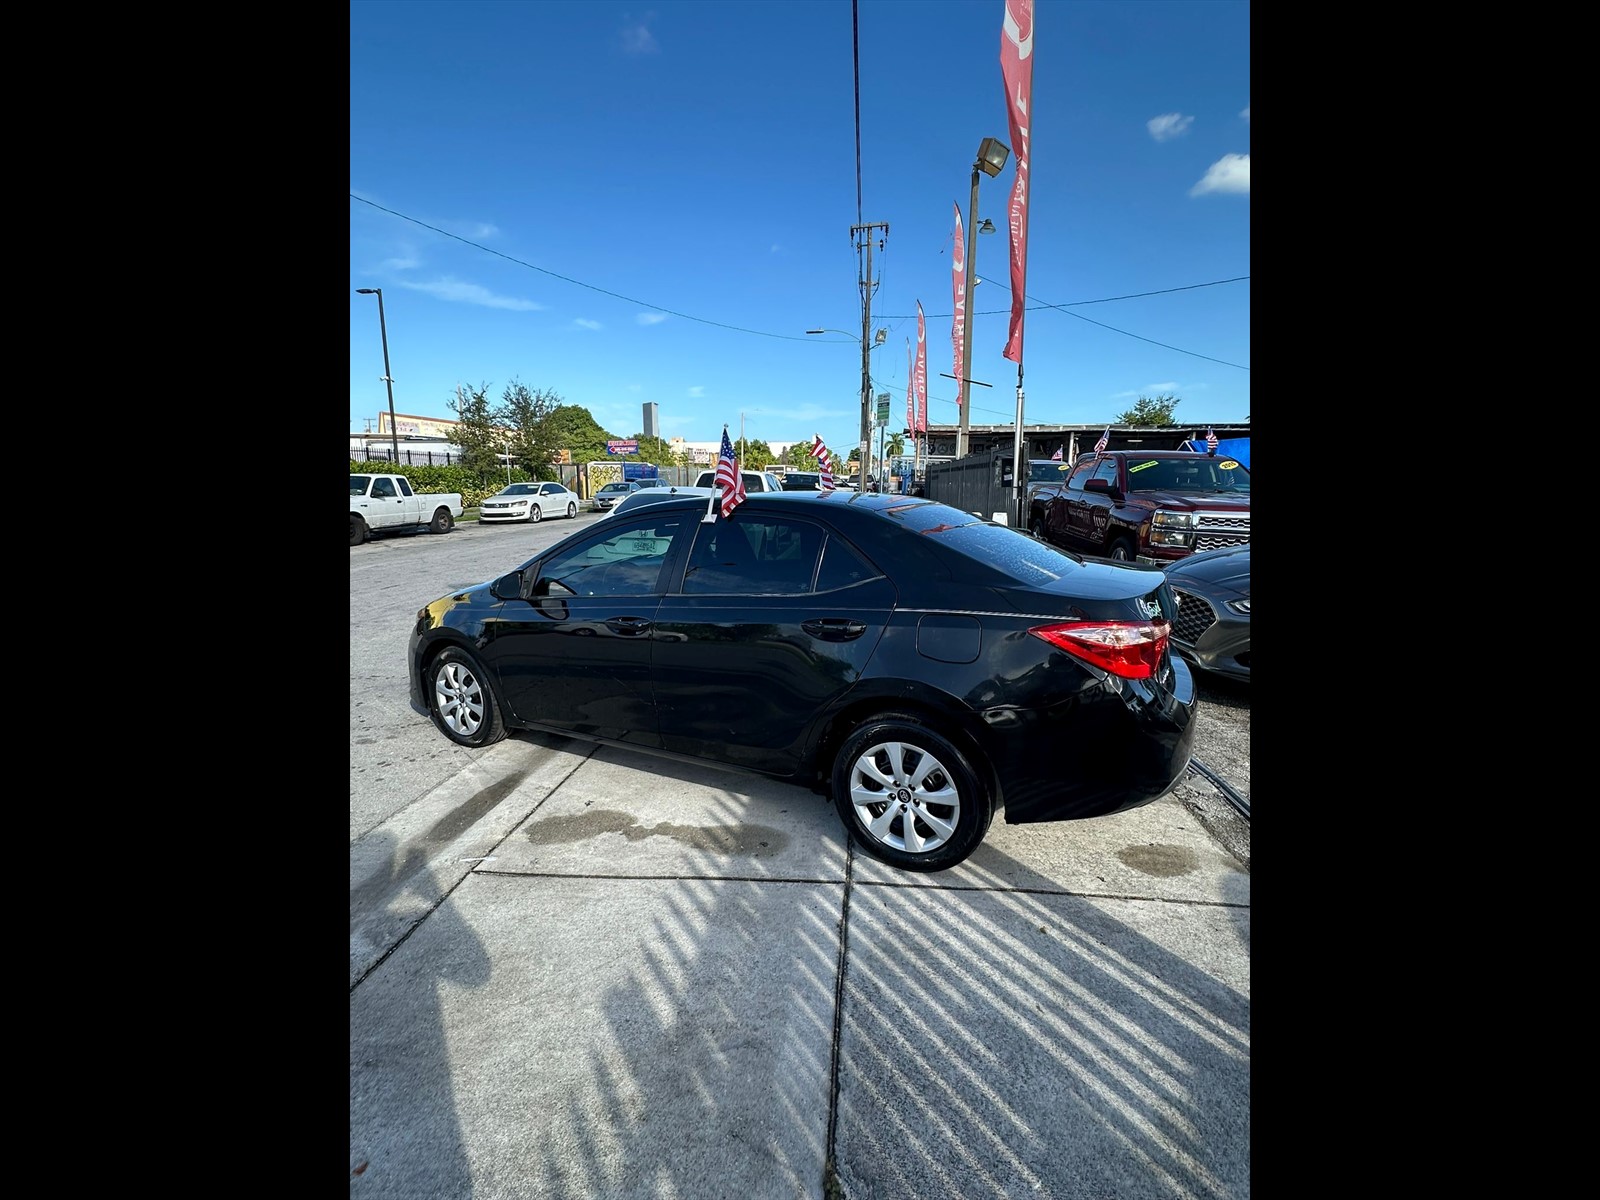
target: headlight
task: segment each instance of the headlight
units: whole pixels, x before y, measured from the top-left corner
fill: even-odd
[[[1250,601],[1248,597],[1243,599],[1233,600],[1226,602],[1226,607],[1238,614],[1248,616],[1250,615]]]
[[[1190,513],[1159,510],[1152,515],[1150,541],[1153,546],[1188,547],[1193,544],[1193,515]]]

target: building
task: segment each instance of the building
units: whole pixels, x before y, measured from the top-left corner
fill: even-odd
[[[648,402],[643,405],[643,419],[642,428],[645,436],[660,439],[659,403]]]

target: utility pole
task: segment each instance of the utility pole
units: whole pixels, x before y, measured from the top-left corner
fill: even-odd
[[[873,230],[881,228],[885,240],[889,227],[887,223],[872,223],[851,227],[851,234],[859,255],[865,250],[865,272],[860,281],[862,299],[861,350],[862,358],[859,462],[861,475],[860,491],[866,492],[868,463],[871,456],[872,395],[871,391],[869,355],[873,345],[870,339],[870,308],[872,294],[877,285],[872,276],[872,250]]]

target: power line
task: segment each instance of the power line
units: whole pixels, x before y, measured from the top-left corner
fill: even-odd
[[[810,342],[808,337],[762,331],[699,317],[635,298],[575,279],[522,260],[369,200],[351,192],[350,198],[394,217],[505,260],[567,283],[645,308],[716,328],[779,340]],[[1027,306],[1027,311],[1054,309],[1109,330],[1174,351],[1248,371],[1250,368],[1175,347],[1065,311],[1070,307],[1164,294],[1248,280],[1249,275],[1229,279],[1062,305],[1040,302]],[[916,314],[880,316],[883,322],[903,322],[912,319]],[[968,316],[1010,314],[1008,309],[975,311]],[[925,318],[949,317],[953,314],[924,313]],[[861,265],[858,245],[858,286],[861,279]],[[981,276],[987,282],[1000,282]]]
[[[703,324],[733,331],[782,340],[809,341],[805,336],[787,335],[755,330],[698,317],[624,295],[562,275],[493,249],[373,202],[354,193],[349,193],[352,198],[398,218],[521,266],[531,269],[556,279],[655,311]]]
[[[1166,294],[1248,280],[1249,275],[1223,280],[1087,301],[1072,302],[1066,305],[1039,301],[1032,305],[1025,306],[1025,311],[1055,310],[1105,329],[1179,353],[1247,371],[1250,367],[1180,348],[1120,329],[1066,310],[1070,307]],[[979,274],[978,279],[1003,287],[1009,292],[1009,284]],[[975,311],[969,316],[1010,314],[1008,309],[989,310],[982,315]],[[924,314],[928,316],[944,317],[954,314]],[[1030,295],[1026,299],[1037,300]]]

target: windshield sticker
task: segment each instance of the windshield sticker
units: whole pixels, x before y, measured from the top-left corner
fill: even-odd
[[[1240,466],[1239,462],[1232,460],[1227,460],[1217,463],[1220,470],[1234,470]]]
[[[1150,460],[1134,465],[1130,465],[1128,468],[1130,474],[1147,469],[1156,465],[1156,460]]]

